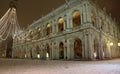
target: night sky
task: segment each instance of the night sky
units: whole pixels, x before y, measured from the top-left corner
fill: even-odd
[[[18,0],[17,11],[18,19],[20,26],[25,28],[34,21],[37,20],[43,16],[44,16],[50,12],[51,12],[53,8],[55,9],[61,5],[65,3],[65,0]],[[112,17],[112,18],[116,18],[116,20],[119,24],[120,27],[120,0],[99,0],[98,2],[101,7],[102,9],[102,7],[106,7],[107,13],[111,13]],[[9,2],[12,0],[0,0],[0,18],[3,16],[8,9],[9,7]]]

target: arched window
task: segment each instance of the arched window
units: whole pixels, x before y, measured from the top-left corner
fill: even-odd
[[[46,35],[50,35],[51,31],[51,24],[48,23],[46,29]]]
[[[74,10],[72,17],[73,27],[80,26],[81,22],[81,18],[80,13],[77,9],[75,12]]]
[[[64,30],[64,19],[63,18],[59,18],[58,21],[58,32],[60,32]]]

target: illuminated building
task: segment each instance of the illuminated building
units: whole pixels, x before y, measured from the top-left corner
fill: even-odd
[[[103,59],[107,59],[120,57],[120,50],[118,44],[120,41],[120,30],[118,26],[112,18],[106,13],[105,8],[101,9],[94,3],[88,0],[70,0],[69,2],[61,6],[47,15],[34,22],[25,30],[20,34],[15,37],[13,41],[13,48],[12,57],[15,58],[29,58],[48,59],[52,59],[50,60],[58,59],[75,60],[73,59],[86,60]]]

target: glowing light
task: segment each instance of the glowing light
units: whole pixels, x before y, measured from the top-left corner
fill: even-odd
[[[111,41],[110,46],[113,46],[113,43]]]
[[[120,43],[118,43],[118,46],[120,46]]]
[[[39,31],[41,31],[40,27],[38,30]]]
[[[64,19],[62,18],[61,17],[58,21],[58,23],[62,24],[63,22],[64,24]]]
[[[105,54],[103,51],[103,56],[104,58]]]
[[[95,52],[94,55],[95,59],[97,55]]]
[[[49,24],[47,24],[48,29],[51,25]]]
[[[46,57],[49,58],[49,54],[47,53],[46,52]]]
[[[3,14],[3,16],[0,20],[0,39],[2,40],[6,40],[11,34],[13,38],[14,39],[16,35],[16,34],[20,33],[19,32],[20,27],[17,20],[16,9],[14,8],[9,8],[7,12],[6,12],[4,16]]]
[[[27,55],[25,53],[25,58],[27,58]]]
[[[2,54],[3,58],[5,55],[6,54]]]
[[[38,53],[37,58],[40,58],[40,54],[39,55]]]

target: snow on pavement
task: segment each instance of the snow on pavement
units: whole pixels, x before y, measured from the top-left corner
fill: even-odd
[[[99,61],[65,61],[53,60],[55,61],[49,60],[48,61],[42,60],[38,60],[22,59],[0,59],[0,74],[120,74],[120,59],[109,60]]]

